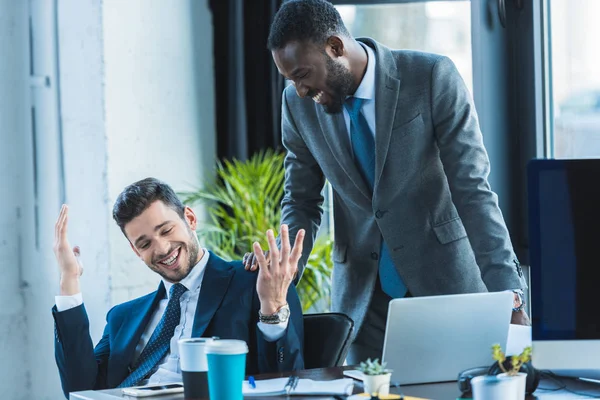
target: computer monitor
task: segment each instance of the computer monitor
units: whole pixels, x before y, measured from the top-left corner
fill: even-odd
[[[582,160],[532,160],[528,166],[529,238],[531,273],[531,308],[533,351],[532,360],[534,367],[564,375],[600,379],[600,274],[600,160],[586,159]]]

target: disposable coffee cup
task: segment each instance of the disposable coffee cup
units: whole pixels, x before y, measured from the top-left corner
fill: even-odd
[[[178,341],[180,357],[180,366],[182,371],[182,375],[184,387],[184,397],[186,400],[207,399],[209,395],[208,386],[208,364],[205,350],[206,346],[214,341],[212,338],[191,338],[187,339],[182,339]]]
[[[248,350],[246,342],[239,340],[216,340],[206,346],[206,352],[208,363],[208,378],[210,399],[243,400],[242,388],[245,375],[246,357]]]

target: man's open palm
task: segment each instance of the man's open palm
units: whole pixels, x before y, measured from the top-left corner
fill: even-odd
[[[276,241],[272,230],[267,231],[267,236],[270,253],[270,262],[268,262],[259,244],[254,242],[254,254],[260,268],[257,280],[257,291],[261,304],[261,311],[264,314],[272,314],[287,303],[287,295],[288,289],[295,276],[298,269],[298,263],[302,255],[303,242],[305,231],[301,229],[298,233],[293,248],[290,247],[288,225],[281,225],[281,249],[278,249]]]
[[[80,250],[78,246],[71,248],[70,244],[67,237],[68,219],[68,206],[63,204],[59,216],[55,225],[55,240],[53,249],[61,272],[62,278],[79,278],[83,272],[83,268],[79,260]]]

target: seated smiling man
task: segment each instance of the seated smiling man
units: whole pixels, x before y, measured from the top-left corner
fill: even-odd
[[[116,306],[108,312],[103,336],[94,349],[89,333],[89,324],[80,288],[81,267],[78,247],[71,249],[67,236],[68,208],[63,205],[55,227],[55,253],[61,273],[60,294],[52,311],[55,322],[55,353],[64,392],[132,386],[181,380],[177,340],[182,338],[215,336],[225,339],[240,339],[247,342],[249,349],[246,370],[248,374],[295,370],[303,368],[303,323],[300,303],[292,281],[302,252],[303,234],[297,236],[294,247],[290,248],[287,225],[281,227],[281,251],[277,247],[273,231],[269,230],[267,236],[271,253],[270,264],[266,261],[258,242],[254,246],[261,269],[258,274],[244,270],[241,262],[227,262],[201,247],[196,234],[197,219],[192,209],[183,205],[170,186],[150,177],[129,186],[117,197],[112,216],[130,243],[132,249],[147,266],[162,278],[157,290],[147,295]]]

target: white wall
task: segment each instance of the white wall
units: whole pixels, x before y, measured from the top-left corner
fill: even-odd
[[[105,76],[103,46],[102,3],[96,0],[61,0],[58,10],[58,24],[61,106],[66,200],[70,208],[69,232],[70,244],[80,246],[84,272],[81,282],[85,305],[90,317],[90,331],[95,342],[100,339],[105,323],[105,315],[110,306],[110,251],[109,229],[110,221],[110,202],[108,198],[108,175],[107,137],[105,119],[105,94],[104,88]]]
[[[103,9],[106,115],[106,128],[108,140],[108,161],[109,199],[112,204],[125,186],[137,180],[152,176],[165,181],[179,191],[198,186],[213,164],[215,151],[215,136],[211,17],[206,0],[200,8],[194,0],[165,1],[161,0],[105,0]],[[155,289],[160,278],[138,260],[116,225],[111,222],[110,233],[112,292],[112,303],[117,304]]]
[[[69,236],[72,245],[81,245],[85,271],[81,282],[94,343],[100,338],[108,309],[113,305],[155,289],[158,280],[133,254],[111,218],[112,203],[124,186],[147,175],[164,179],[179,192],[200,185],[205,175],[210,176],[214,162],[215,139],[212,38],[212,22],[207,0],[61,0],[57,2],[0,0],[0,211],[0,257],[3,267],[3,278],[0,282],[0,301],[11,306],[0,309],[0,386],[3,399],[57,399],[62,397],[53,348],[53,323],[50,311],[58,290],[58,270],[52,252],[53,226],[61,201],[70,204]],[[29,89],[29,3],[31,7],[37,72],[50,76],[52,84],[47,88]],[[38,153],[34,158],[30,114],[31,103],[39,108]],[[35,186],[33,178],[35,164],[40,178]]]
[[[24,232],[25,222],[24,213],[31,212],[31,208],[25,209],[25,197],[30,180],[24,167],[24,160],[28,160],[25,135],[29,113],[28,104],[28,86],[27,23],[28,11],[26,2],[17,2],[10,0],[0,0],[0,52],[2,59],[0,63],[0,258],[2,266],[2,279],[0,279],[0,302],[6,306],[0,307],[0,385],[3,399],[29,399],[31,383],[28,371],[28,354],[24,351],[29,341],[26,326],[28,319],[26,312],[26,303],[22,288],[24,286],[22,248],[32,246]]]

